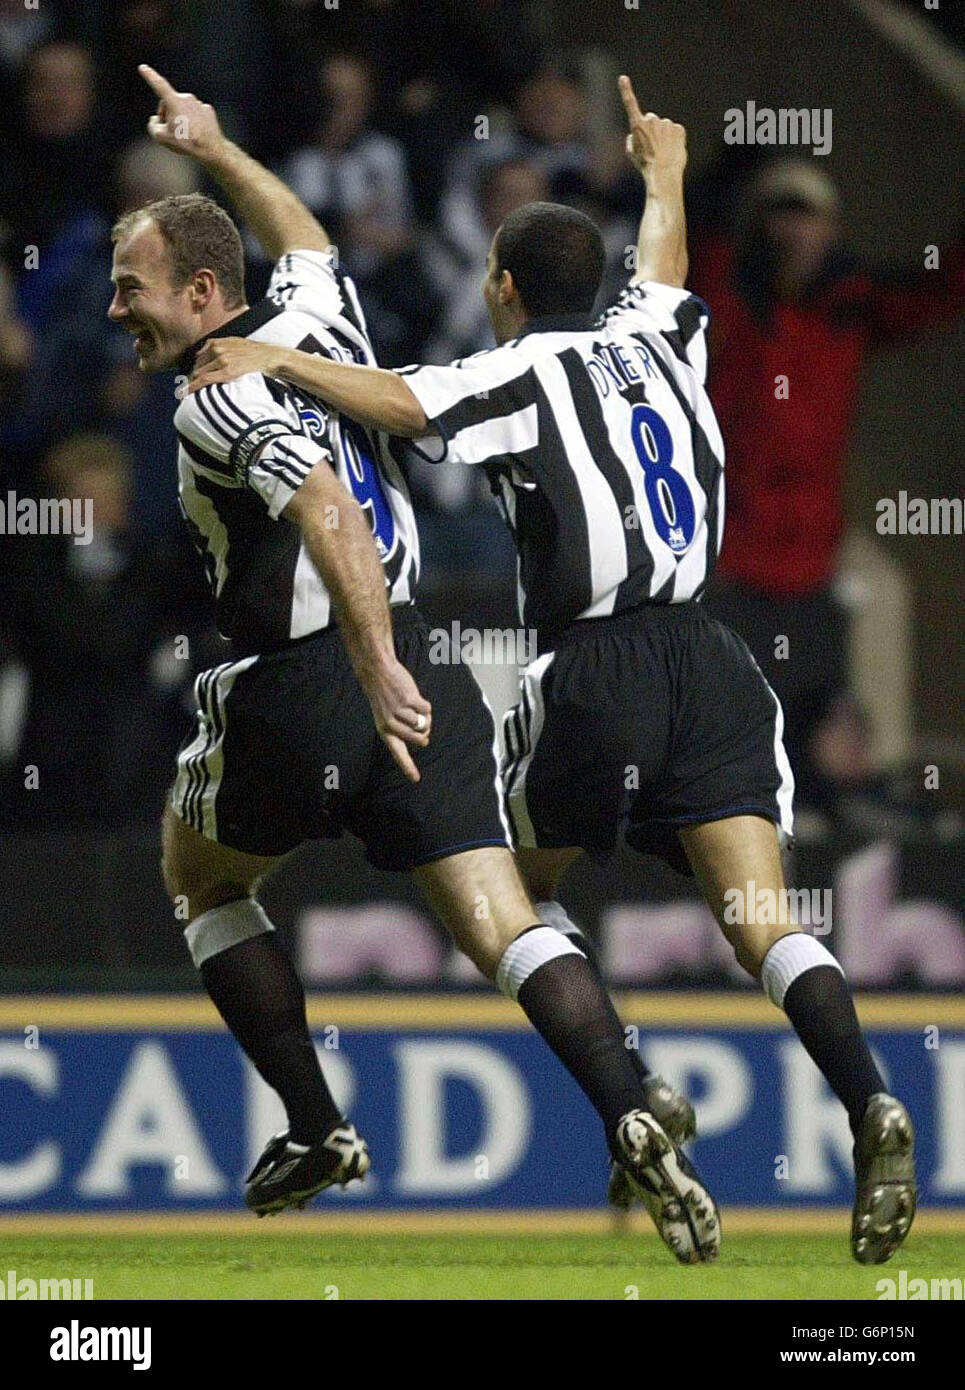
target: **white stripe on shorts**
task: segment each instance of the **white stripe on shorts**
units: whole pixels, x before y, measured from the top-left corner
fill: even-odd
[[[232,663],[225,663],[200,673],[195,685],[195,693],[198,706],[196,738],[179,754],[177,772],[171,795],[171,806],[179,817],[209,839],[217,841],[216,799],[224,771],[223,743],[226,725],[225,702],[238,676],[258,660],[257,655]]]
[[[555,657],[555,652],[548,652],[526,667],[521,676],[521,702],[506,715],[507,748],[512,747],[513,751],[504,773],[505,791],[519,846],[535,847],[537,843],[526,800],[525,786],[526,776],[542,732],[545,716],[545,706],[542,693],[542,679]],[[518,737],[510,737],[510,728]]]
[[[496,796],[499,816],[506,838],[507,847],[511,849],[513,842],[512,832],[507,813],[508,810],[500,770],[498,727],[491,707],[487,697],[480,687],[480,693],[482,701],[493,724],[493,735],[492,748],[494,764],[494,788]]]
[[[779,836],[783,847],[793,836],[793,798],[795,786],[793,774],[783,741],[784,725],[783,709],[777,695],[764,676],[755,659],[754,665],[775,705],[775,717],[773,743],[775,763],[780,779],[780,783],[776,796],[780,820],[779,825]]]

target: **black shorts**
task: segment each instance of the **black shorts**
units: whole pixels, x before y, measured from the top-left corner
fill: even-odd
[[[284,854],[306,839],[336,838],[346,829],[363,841],[369,861],[379,868],[402,870],[471,848],[510,845],[510,832],[499,785],[494,720],[468,667],[429,661],[429,631],[419,612],[409,606],[392,609],[397,653],[433,709],[430,746],[411,750],[422,776],[416,785],[407,780],[376,733],[370,707],[354,673],[337,628],[326,629],[277,652],[250,657],[202,672],[196,683],[197,727],[180,752],[171,805],[178,816],[213,841],[243,852],[270,856]]]
[[[643,606],[619,617],[584,620],[570,627],[550,650],[528,666],[521,678],[521,701],[505,716],[503,776],[518,845],[546,848],[580,847],[604,861],[614,850],[622,829],[631,848],[663,858],[681,872],[690,872],[676,829],[747,813],[766,817],[791,837],[793,780],[783,744],[781,707],[743,641],[692,603]]]

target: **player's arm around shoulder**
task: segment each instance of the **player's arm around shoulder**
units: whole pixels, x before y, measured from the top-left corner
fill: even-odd
[[[230,382],[220,383],[202,391],[192,391],[190,384],[175,412],[174,425],[179,436],[227,464],[236,452],[238,444],[258,425],[274,425],[291,433],[298,428],[284,409],[274,401],[267,389],[260,371],[253,367]]]
[[[210,340],[199,353],[188,389],[190,393],[200,392],[215,384],[232,381],[244,373],[259,372],[287,382],[323,400],[334,409],[370,427],[404,438],[416,438],[426,433],[428,422],[424,411],[402,375],[386,369],[339,362],[321,355],[240,338],[222,337]]]

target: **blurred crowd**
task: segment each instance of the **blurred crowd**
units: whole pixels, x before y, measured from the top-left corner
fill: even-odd
[[[626,281],[644,195],[623,156],[623,133],[608,85],[605,94],[586,51],[555,48],[539,0],[352,0],[224,0],[212,7],[181,0],[93,0],[83,5],[0,0],[0,441],[5,494],[94,498],[94,539],[88,547],[54,536],[24,546],[0,535],[0,762],[9,772],[2,813],[9,824],[118,824],[155,813],[195,672],[221,657],[197,565],[181,533],[175,493],[171,379],[138,373],[127,337],[108,323],[111,224],[118,215],[155,198],[203,187],[197,168],[145,138],[152,99],[135,71],[140,60],[216,104],[226,130],[283,176],[325,223],[360,291],[379,358],[387,365],[456,359],[493,344],[478,290],[492,233],[511,209],[544,198],[578,205],[602,226],[610,257],[602,301]],[[692,286],[714,310],[712,392],[728,447],[728,530],[719,583],[706,601],[745,636],[785,703],[792,759],[806,800],[831,806],[842,784],[870,781],[861,713],[847,692],[846,617],[833,586],[843,522],[842,479],[861,366],[869,350],[951,316],[963,289],[961,253],[950,249],[939,272],[878,275],[849,257],[836,188],[810,161],[760,165],[760,148],[722,147],[718,160],[691,180]],[[412,465],[429,584],[458,572],[514,573],[512,551],[484,479],[469,471]],[[249,238],[249,297],[261,294],[270,270]],[[24,796],[24,766],[39,762],[42,749],[48,795]],[[795,373],[794,401],[775,398],[775,375]],[[790,633],[792,661],[774,661],[773,638]]]
[[[478,292],[491,235],[507,212],[524,202],[550,197],[584,204],[606,228],[619,271],[640,209],[640,190],[623,162],[620,131],[591,118],[582,66],[552,52],[542,35],[539,5],[525,0],[485,0],[465,7],[442,0],[364,0],[340,7],[326,0],[225,1],[209,8],[173,0],[126,0],[110,6],[24,8],[20,0],[0,0],[0,87],[6,136],[0,171],[0,230],[4,267],[0,293],[0,355],[5,413],[2,442],[7,458],[29,472],[47,444],[69,429],[107,430],[129,449],[134,469],[133,520],[151,535],[168,534],[178,523],[169,474],[157,464],[171,433],[169,383],[139,377],[124,338],[104,320],[112,222],[118,215],[150,199],[196,189],[202,181],[192,164],[150,144],[144,130],[153,102],[135,67],[148,59],[178,84],[214,101],[227,130],[283,176],[325,223],[362,295],[378,355],[386,364],[453,359],[492,344]],[[419,479],[427,507],[458,513],[487,500],[472,479],[433,480],[430,473]],[[509,551],[485,528],[455,559],[471,568]],[[269,269],[250,240],[249,294],[262,291]]]

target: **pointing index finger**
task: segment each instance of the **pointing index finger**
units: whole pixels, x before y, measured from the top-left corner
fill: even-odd
[[[639,107],[630,78],[625,75],[620,75],[618,82],[620,92],[626,112],[631,122],[642,119],[642,114]]]
[[[147,64],[140,64],[137,70],[159,98],[168,98],[177,95],[171,84],[158,72]]]

